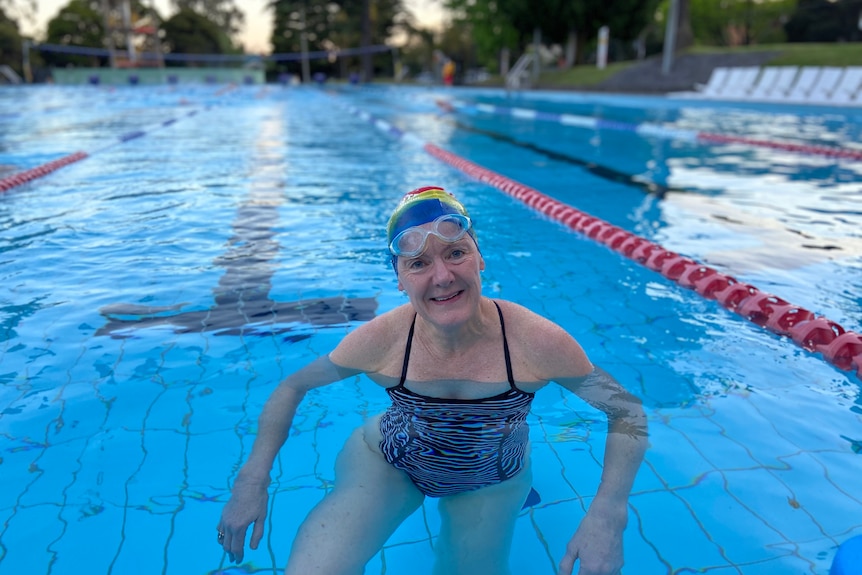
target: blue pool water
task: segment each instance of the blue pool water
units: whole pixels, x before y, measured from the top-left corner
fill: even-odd
[[[236,472],[249,453],[261,406],[281,377],[327,352],[357,324],[404,302],[384,251],[384,224],[394,202],[407,190],[432,183],[455,192],[473,215],[488,268],[483,275],[485,295],[513,300],[560,323],[580,341],[590,357],[643,399],[650,418],[650,447],[631,494],[624,573],[826,574],[839,543],[862,533],[862,399],[859,378],[559,224],[426,154],[415,142],[429,142],[840,323],[862,332],[862,162],[734,144],[714,146],[617,130],[593,130],[475,112],[442,113],[438,99],[507,106],[813,145],[862,149],[862,112],[852,110],[752,106],[616,96],[375,87],[323,89],[182,87],[41,87],[0,89],[0,178],[82,150],[92,156],[0,196],[0,574],[142,573],[185,574],[279,572],[298,524],[332,484],[334,458],[351,429],[388,404],[384,391],[360,377],[309,393],[275,466],[264,542],[239,566],[231,566],[216,545],[215,527]],[[530,418],[536,488],[542,500],[519,517],[512,563],[514,573],[551,575],[597,488],[605,430],[599,413],[555,385],[538,393]],[[400,528],[365,572],[428,574],[439,520],[431,501]],[[350,109],[387,121],[413,138],[395,138]]]

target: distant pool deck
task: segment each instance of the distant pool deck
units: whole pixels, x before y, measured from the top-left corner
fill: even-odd
[[[72,86],[79,85],[106,85],[110,86],[139,85],[160,85],[167,86],[179,84],[194,84],[207,85],[220,84],[261,85],[265,83],[265,71],[260,69],[226,68],[211,67],[189,68],[184,67],[136,68],[117,69],[105,68],[77,68],[54,68],[50,74],[55,84]]]

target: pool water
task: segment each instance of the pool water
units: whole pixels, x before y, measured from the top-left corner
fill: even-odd
[[[138,573],[189,574],[278,572],[284,567],[295,529],[332,484],[334,458],[351,430],[387,405],[386,393],[361,376],[309,393],[274,468],[264,541],[233,567],[216,544],[215,527],[235,475],[250,451],[261,406],[281,377],[324,354],[361,322],[405,302],[384,253],[386,218],[404,191],[433,183],[456,193],[474,218],[487,268],[483,275],[485,295],[518,302],[564,326],[593,359],[643,400],[650,419],[650,446],[630,498],[624,573],[826,574],[839,543],[862,533],[862,400],[858,377],[678,285],[435,159],[414,143],[428,141],[557,199],[734,276],[858,332],[862,327],[862,162],[735,144],[715,145],[617,130],[593,130],[465,109],[447,112],[437,101],[504,106],[814,145],[862,150],[862,114],[857,110],[687,102],[648,97],[375,87],[126,87],[36,87],[0,89],[0,178],[82,150],[91,156],[0,196],[0,574]],[[518,518],[512,572],[551,575],[594,494],[601,471],[605,431],[601,414],[556,385],[538,393],[530,416],[535,486],[542,499]],[[366,569],[367,574],[429,574],[439,517],[431,501],[404,523]],[[397,137],[380,126],[393,126],[411,138]]]

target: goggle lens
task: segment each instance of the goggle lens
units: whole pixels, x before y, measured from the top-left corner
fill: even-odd
[[[390,245],[390,250],[394,255],[404,257],[412,257],[418,255],[424,250],[429,234],[433,234],[445,242],[450,243],[460,240],[471,227],[471,219],[460,214],[446,214],[435,219],[430,229],[423,228],[418,226],[407,228],[394,237]]]

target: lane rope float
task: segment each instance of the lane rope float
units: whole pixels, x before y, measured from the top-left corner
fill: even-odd
[[[59,169],[89,157],[112,147],[141,137],[156,130],[167,127],[183,119],[194,116],[199,113],[202,109],[192,109],[177,117],[173,117],[158,123],[152,128],[145,130],[134,130],[121,135],[104,145],[89,152],[78,151],[60,158],[32,168],[18,172],[0,179],[0,193],[2,193],[47,175]],[[236,88],[236,85],[229,85],[218,90],[215,95],[220,96]],[[211,109],[212,104],[202,107],[203,111]]]
[[[567,126],[591,129],[604,129],[633,132],[639,135],[667,139],[715,144],[731,144],[736,143],[754,147],[760,147],[797,153],[855,160],[862,160],[862,150],[825,146],[766,140],[741,136],[737,136],[668,127],[649,123],[637,124],[598,118],[582,115],[550,113],[526,108],[516,108],[484,104],[472,104],[456,100],[451,101],[437,100],[436,104],[442,109],[448,111],[465,110],[497,115],[511,116],[516,119],[552,122]]]
[[[87,152],[79,151],[68,155],[33,168],[22,171],[0,179],[0,192],[5,192],[13,188],[49,174],[63,167],[89,157]]]
[[[707,299],[714,300],[730,311],[779,336],[787,337],[803,349],[820,355],[837,368],[854,372],[862,381],[862,335],[847,329],[833,321],[692,259],[664,248],[658,244],[559,201],[538,191],[401,130],[392,124],[365,111],[336,100],[347,111],[369,122],[379,130],[406,143],[420,147],[434,157],[479,181],[495,187],[548,217],[632,260],[697,293]]]

